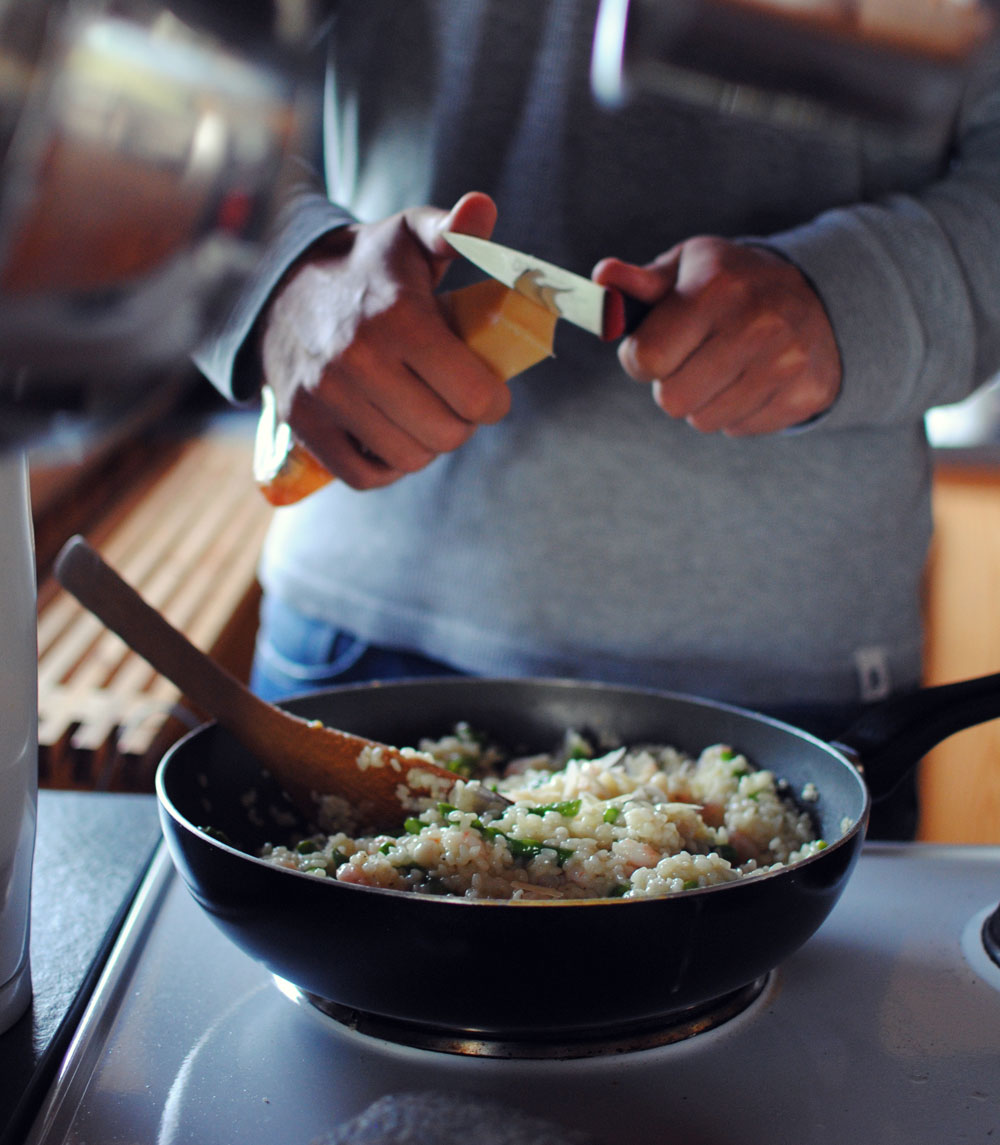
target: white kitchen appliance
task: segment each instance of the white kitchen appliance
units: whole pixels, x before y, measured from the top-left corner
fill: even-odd
[[[36,695],[37,661],[35,617],[35,576],[26,459],[19,453],[0,454],[0,578],[4,599],[0,612],[0,1034],[18,1018],[30,1001],[29,936],[30,881],[35,827],[37,780],[37,712]]]

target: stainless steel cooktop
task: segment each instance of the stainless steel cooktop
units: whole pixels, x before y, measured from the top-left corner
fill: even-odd
[[[870,844],[834,913],[809,943],[777,970],[743,1010],[717,1027],[672,1045],[565,1060],[496,1060],[404,1046],[350,1028],[291,993],[229,942],[183,888],[162,846],[61,1071],[29,1138],[29,1145],[106,1145],[113,1142],[308,1145],[387,1094],[431,1091],[487,1098],[591,1135],[606,1145],[660,1145],[673,1140],[691,1145],[826,1145],[837,1140],[882,1145],[1000,1142],[1000,970],[983,951],[979,931],[1000,898],[1000,848]],[[629,951],[607,974],[629,974]]]

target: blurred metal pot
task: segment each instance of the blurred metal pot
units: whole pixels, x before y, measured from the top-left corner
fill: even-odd
[[[282,160],[297,140],[297,72],[314,23],[310,0],[245,0],[242,4],[136,0],[0,0],[0,362],[4,367],[101,378],[102,385],[133,385],[144,369],[168,363],[189,352],[236,290],[253,262],[281,176]]]
[[[592,86],[599,101],[615,107],[644,92],[711,103],[722,110],[793,127],[848,130],[860,120],[892,131],[939,138],[950,129],[969,69],[997,31],[995,0],[643,0],[601,0],[592,59]]]

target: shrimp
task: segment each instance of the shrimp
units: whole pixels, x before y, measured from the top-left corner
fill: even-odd
[[[643,867],[655,867],[663,856],[658,850],[649,844],[630,838],[626,838],[616,841],[612,848],[612,854],[622,862],[623,873],[630,875],[636,870]]]

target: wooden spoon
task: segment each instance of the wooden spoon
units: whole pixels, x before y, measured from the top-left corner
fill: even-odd
[[[422,796],[448,802],[457,777],[445,769],[382,744],[298,717],[260,699],[237,679],[189,641],[117,574],[81,536],[68,540],[56,560],[55,575],[60,583],[137,653],[233,735],[278,780],[294,803],[311,820],[316,820],[316,794],[339,796],[352,806],[358,825],[373,829],[396,829]],[[478,812],[503,807],[509,802],[494,792],[474,787]]]

